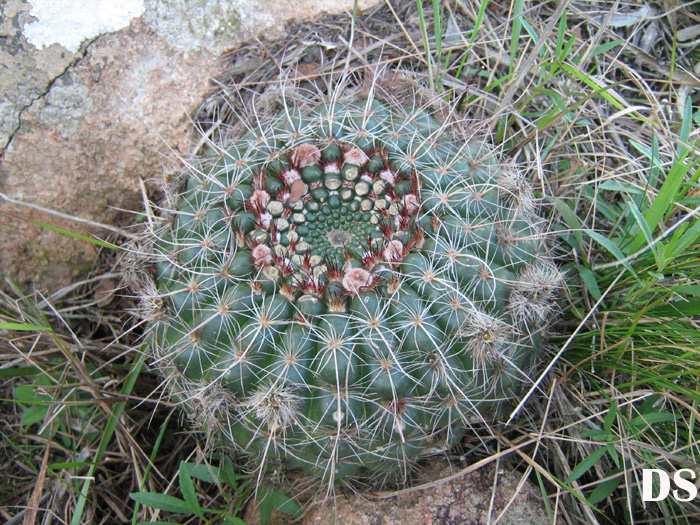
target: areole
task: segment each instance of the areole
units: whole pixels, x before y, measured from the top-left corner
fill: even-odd
[[[531,191],[514,167],[498,158],[486,144],[471,137],[455,116],[434,115],[430,105],[411,106],[376,87],[371,98],[348,90],[330,98],[312,92],[282,100],[278,113],[252,114],[222,143],[212,144],[211,152],[193,165],[169,198],[162,220],[149,232],[150,257],[155,277],[142,287],[157,365],[169,380],[174,395],[192,415],[188,400],[196,391],[199,399],[226,397],[227,402],[213,404],[204,429],[212,446],[234,447],[251,455],[261,475],[271,464],[299,470],[328,484],[362,478],[383,482],[403,478],[414,461],[431,451],[449,449],[478,421],[489,420],[530,382],[563,278],[549,257],[541,220],[535,215]]]

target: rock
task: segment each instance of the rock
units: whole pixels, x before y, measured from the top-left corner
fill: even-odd
[[[143,17],[146,24],[164,37],[170,44],[179,49],[190,50],[198,49],[203,46],[220,51],[233,47],[243,42],[259,37],[270,40],[285,36],[284,25],[292,19],[311,19],[322,12],[333,14],[352,11],[354,0],[189,0],[185,3],[181,0],[145,0],[146,10]],[[378,2],[375,0],[359,0],[359,9],[364,9]]]
[[[143,12],[143,0],[121,0],[117,2],[101,1],[98,5],[94,1],[76,0],[31,0],[32,8],[30,13],[34,20],[25,26],[23,31],[29,43],[39,47],[50,46],[54,43],[58,43],[72,52],[77,52],[83,40],[92,38],[100,34],[118,30],[129,25],[131,19],[140,16]]]
[[[61,21],[45,16],[54,1],[87,17],[91,14],[79,0],[35,0],[41,10],[22,0],[8,0],[0,5],[0,116],[0,194],[65,214],[108,225],[129,223],[142,208],[139,179],[159,181],[190,149],[191,116],[212,86],[210,80],[218,71],[220,53],[249,39],[281,37],[286,20],[311,17],[322,11],[352,10],[353,0],[233,0],[128,0],[127,13],[144,13],[119,30],[125,23],[119,0],[103,1],[120,20],[101,19],[85,28],[78,24],[55,27]],[[0,272],[21,283],[54,290],[70,283],[94,264],[95,245],[22,220],[28,219],[84,235],[105,235],[103,230],[9,203],[0,197],[0,229],[3,233],[3,248],[0,252]],[[31,43],[23,32],[30,26]],[[361,7],[377,0],[363,0]]]
[[[173,158],[187,152],[191,126],[188,116],[198,104],[214,72],[215,56],[203,52],[186,55],[176,50],[137,20],[126,29],[103,35],[73,56],[67,66],[56,75],[57,67],[43,63],[55,58],[58,45],[34,53],[35,64],[32,68],[18,67],[12,72],[17,83],[33,77],[28,72],[53,69],[56,77],[46,74],[37,80],[29,100],[17,105],[15,131],[10,133],[0,168],[0,192],[13,199],[32,203],[67,215],[107,224],[123,223],[134,217],[120,210],[141,210],[139,179],[159,178],[163,170],[164,156]],[[0,253],[0,270],[23,283],[33,282],[40,287],[55,289],[69,283],[93,264],[95,245],[17,219],[16,215],[85,235],[106,232],[18,206],[1,205],[0,228],[4,233],[5,247]],[[31,54],[23,37],[19,37],[20,47],[27,56]]]
[[[21,112],[31,105],[33,101],[45,95],[53,79],[57,77],[76,59],[77,55],[60,46],[54,46],[39,50],[28,44],[22,32],[22,28],[33,20],[29,13],[31,5],[21,0],[10,0],[0,7],[0,64],[2,64],[2,75],[0,75],[0,151],[5,148],[10,138],[19,126],[19,117]]]
[[[386,499],[376,499],[369,496],[346,494],[337,496],[335,502],[331,501],[319,506],[312,505],[300,523],[304,525],[331,525],[335,523],[344,525],[475,525],[494,523],[498,517],[500,525],[546,525],[551,523],[538,491],[526,481],[519,490],[520,474],[500,471],[494,484],[495,469],[487,466],[444,483],[436,484],[420,490],[408,490]],[[436,462],[421,473],[433,480],[439,480],[458,472],[457,468],[446,466],[446,462]],[[260,524],[259,514],[251,506],[243,519],[250,525]],[[290,523],[290,516],[274,513],[268,525],[281,525]],[[493,507],[489,508],[494,488]]]

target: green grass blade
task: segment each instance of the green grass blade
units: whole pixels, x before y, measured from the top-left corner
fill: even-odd
[[[489,0],[481,0],[479,8],[470,40],[470,44],[474,43],[479,30],[482,24],[485,13],[489,3]]]
[[[0,378],[5,379],[16,377],[21,377],[37,375],[40,371],[39,368],[32,366],[25,367],[17,367],[4,369],[0,369]]]
[[[644,189],[644,192],[637,191],[645,194],[648,188],[656,188],[659,181],[659,174],[663,173],[664,169],[661,163],[659,152],[659,145],[657,137],[653,136],[652,139],[652,145],[651,149],[633,139],[630,140],[630,144],[638,151],[644,155],[650,161],[650,173],[648,179],[648,183]],[[638,204],[644,201],[641,198],[637,200]]]
[[[589,59],[601,54],[607,53],[609,51],[617,47],[621,44],[625,42],[624,40],[615,40],[610,42],[607,42],[598,46],[592,51],[588,57]]]
[[[652,250],[656,257],[657,251],[654,247],[653,241],[654,241],[652,233],[647,222],[645,218],[639,210],[633,200],[628,200],[628,208],[634,217],[635,221],[639,228],[641,233],[648,244],[648,245],[652,246]]]
[[[675,293],[689,295],[700,295],[700,285],[683,285],[672,288]]]
[[[679,134],[679,141],[686,144],[689,142],[690,134],[693,123],[693,105],[691,97],[687,95],[685,102],[685,108],[682,120],[680,133]],[[682,144],[678,144],[676,151],[677,155],[680,158],[686,150]]]
[[[510,64],[511,74],[516,64],[517,54],[519,47],[520,36],[522,28],[522,16],[524,8],[524,0],[516,0],[514,6],[513,18],[511,32],[510,59]]]
[[[578,479],[594,466],[597,461],[608,452],[607,446],[601,446],[592,452],[589,456],[585,458],[574,468],[564,482],[568,484]]]
[[[270,485],[264,485],[261,490],[261,494],[259,497],[259,504],[261,524],[265,525],[269,522],[272,512],[275,511],[293,516],[300,516],[302,511],[298,504],[281,492],[277,491]]]
[[[598,285],[596,277],[594,273],[589,269],[581,265],[576,265],[576,268],[586,289],[594,300],[598,300],[602,297],[602,293]]]
[[[73,461],[75,462],[65,462],[55,463],[47,465],[47,468],[51,470],[60,470],[90,466],[93,463],[89,462]]]
[[[195,478],[208,483],[216,483],[219,477],[219,468],[215,466],[206,464],[194,464],[190,463],[190,473],[191,477]]]
[[[673,166],[669,172],[660,190],[651,207],[645,215],[646,223],[655,231],[666,214],[674,205],[679,194],[679,190],[687,173],[692,166],[684,162],[688,152],[684,151],[680,158]],[[629,248],[629,253],[633,253],[641,248],[645,239],[642,231],[634,239]]]
[[[623,480],[622,473],[609,479],[600,482],[596,487],[588,498],[589,503],[596,505],[611,495],[617,488]]]
[[[224,517],[224,523],[227,525],[247,525],[245,521],[237,517],[228,515]]]
[[[89,489],[94,478],[95,471],[105,452],[110,441],[116,429],[118,423],[126,407],[126,401],[116,403],[105,428],[92,464],[83,483],[78,499],[71,523],[71,525],[80,525],[87,500]],[[130,395],[145,361],[145,352],[141,351],[138,358],[134,363],[121,391],[122,395],[126,396]]]
[[[162,425],[154,445],[150,456],[148,465],[146,467],[140,487],[140,491],[143,491],[152,467],[160,448],[160,445],[167,429],[170,419],[175,411],[173,408],[168,414]],[[132,525],[137,525],[137,519],[140,503],[136,502],[133,513]]]
[[[0,330],[30,331],[45,331],[52,332],[52,327],[38,325],[21,323],[5,322],[0,322]]]
[[[619,110],[624,110],[626,102],[623,100],[618,100],[617,96],[607,92],[622,84],[619,81],[612,84],[602,86],[589,76],[572,67],[565,62],[560,62],[559,66],[571,75],[585,84],[590,88],[593,89],[593,93],[585,99],[593,98],[599,96],[603,98]]]
[[[190,473],[191,465],[181,460],[179,471],[178,473],[180,489],[184,499],[190,508],[190,512],[200,517],[203,517],[203,513],[197,497],[196,490]]]
[[[583,239],[582,230],[584,226],[580,219],[570,205],[564,200],[560,198],[549,198],[548,196],[547,200],[554,203],[556,209],[565,225],[572,233],[578,245],[578,250],[583,250]]]
[[[566,10],[562,15],[560,19],[555,48],[555,55],[559,60],[563,60],[566,58],[562,54],[565,39],[568,31],[567,18]]]
[[[439,0],[433,0],[434,27],[435,39],[436,53],[438,64],[441,60],[442,52],[442,17]]]
[[[90,237],[68,230],[29,219],[23,219],[28,222],[37,226],[44,228],[69,236],[76,238],[80,240],[100,246],[112,250],[121,251],[124,249],[98,238]]]
[[[667,304],[654,307],[650,309],[647,313],[656,317],[677,318],[688,318],[694,316],[700,315],[700,298],[694,298],[692,299],[675,301]]]
[[[130,493],[129,496],[134,500],[143,505],[173,513],[188,514],[193,511],[187,502],[179,498],[165,494],[146,492],[139,492],[137,493]]]
[[[686,252],[692,245],[696,244],[700,235],[700,218],[696,218],[691,227],[685,231],[675,244],[670,247],[669,259],[672,260]]]
[[[619,81],[613,84],[601,87],[596,86],[596,90],[582,97],[572,104],[558,112],[550,111],[548,115],[540,120],[537,125],[538,130],[542,131],[552,125],[566,115],[574,111],[587,102],[600,96],[608,100],[615,105],[621,105],[617,102],[612,102],[615,99],[607,92],[622,84]],[[565,68],[563,63],[562,66],[566,69],[572,69],[567,66]]]
[[[627,270],[639,280],[639,276],[625,256],[615,244],[611,240],[592,230],[586,228],[585,232],[592,238],[612,254],[620,263]]]

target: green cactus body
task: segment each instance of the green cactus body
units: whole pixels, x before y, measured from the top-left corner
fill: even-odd
[[[541,226],[532,209],[528,185],[515,181],[483,144],[455,138],[456,134],[425,111],[410,110],[391,103],[364,99],[304,108],[286,107],[216,148],[171,199],[173,205],[151,237],[156,290],[164,309],[150,323],[157,360],[172,380],[178,399],[196,415],[195,400],[208,407],[201,422],[215,445],[232,446],[251,455],[259,466],[281,464],[329,482],[356,478],[393,479],[420,456],[455,445],[473,424],[488,419],[530,383],[561,275],[547,256]]]

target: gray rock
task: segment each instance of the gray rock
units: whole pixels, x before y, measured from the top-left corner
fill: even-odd
[[[43,123],[56,128],[64,139],[76,133],[80,124],[81,118],[87,113],[94,109],[93,99],[89,95],[89,87],[83,84],[73,84],[71,85],[56,85],[52,87],[46,98],[46,103],[39,113],[39,120]]]
[[[546,511],[539,493],[529,482],[521,483],[521,476],[514,472],[498,472],[490,465],[469,473],[460,475],[446,482],[438,481],[459,472],[457,468],[448,466],[443,460],[427,465],[420,475],[433,482],[423,482],[424,489],[399,491],[398,495],[380,499],[372,495],[338,495],[334,501],[329,501],[321,505],[310,505],[309,510],[300,522],[305,525],[484,525],[496,522],[500,525],[546,525],[552,522]],[[250,525],[259,525],[260,519],[257,510],[251,504],[244,520]],[[290,523],[290,516],[274,513],[268,525],[281,525]]]
[[[141,210],[139,179],[160,179],[169,158],[174,161],[188,150],[191,123],[188,117],[209,87],[209,79],[214,72],[216,56],[205,51],[184,55],[136,20],[127,29],[102,35],[74,55],[64,51],[72,59],[60,70],[45,53],[58,45],[39,51],[22,39],[20,43],[27,60],[12,72],[16,86],[34,86],[21,97],[10,88],[4,90],[3,125],[9,132],[0,170],[0,192],[15,200],[26,201],[67,215],[107,224],[127,222],[130,217],[120,210]],[[53,290],[69,283],[94,263],[95,245],[17,219],[16,215],[85,235],[106,232],[18,206],[11,206],[0,200],[0,228],[4,233],[5,246],[0,253],[0,270],[15,280]]]
[[[249,38],[281,36],[287,19],[311,17],[322,10],[335,12],[352,9],[353,0],[251,0],[146,0],[144,16],[132,20],[129,26],[114,32],[63,35],[48,30],[42,35],[41,50],[28,41],[22,30],[37,19],[31,13],[31,4],[22,0],[5,0],[0,7],[0,194],[68,215],[106,224],[126,223],[142,207],[139,180],[154,181],[156,187],[190,147],[191,116],[211,86],[210,79],[217,73],[219,53]],[[0,229],[3,233],[3,248],[0,252],[0,272],[19,282],[53,290],[68,284],[93,265],[95,252],[94,245],[22,220],[18,216],[85,235],[104,234],[103,231],[10,203],[0,197]],[[85,38],[75,53],[50,40],[49,35],[71,46]],[[100,22],[104,28],[117,27],[108,20]],[[64,30],[79,31],[78,25]],[[79,4],[63,0],[66,6]]]

